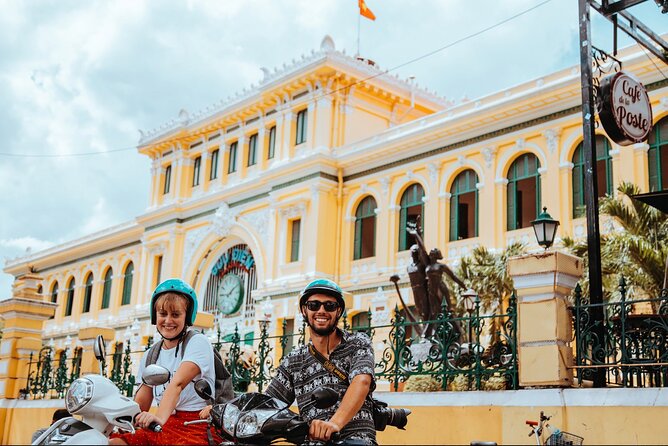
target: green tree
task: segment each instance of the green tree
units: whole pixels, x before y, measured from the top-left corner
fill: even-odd
[[[456,273],[463,281],[477,293],[480,299],[481,312],[485,314],[501,314],[505,311],[504,306],[514,289],[513,281],[507,271],[508,258],[524,254],[526,250],[524,245],[520,243],[513,243],[500,252],[494,252],[482,246],[475,248],[469,255],[462,258],[458,267]],[[489,320],[491,324],[489,331],[493,338],[493,342],[497,340],[497,335],[501,328],[499,319],[494,318]],[[463,301],[458,297],[457,314],[465,314]],[[453,282],[449,287],[456,290],[456,295],[460,297],[463,290]]]
[[[619,193],[617,197],[604,197],[599,204],[600,213],[613,218],[617,228],[607,234],[601,236],[601,264],[605,300],[611,299],[621,276],[625,277],[629,286],[629,294],[632,299],[635,290],[642,297],[657,297],[662,289],[666,287],[666,280],[668,252],[668,215],[631,197],[641,192],[635,184],[624,182],[617,187]],[[563,241],[565,247],[575,254],[585,259],[585,267],[587,264],[587,239],[577,240],[567,237]],[[588,293],[588,280],[587,267],[585,273],[583,291]]]

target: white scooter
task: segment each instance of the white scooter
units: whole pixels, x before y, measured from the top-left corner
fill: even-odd
[[[135,416],[141,412],[138,404],[133,400],[123,395],[113,382],[102,375],[102,368],[100,363],[100,374],[89,374],[75,380],[67,391],[65,401],[67,410],[73,415],[81,416],[81,421],[71,417],[59,420],[51,426],[31,444],[36,445],[51,445],[55,444],[74,445],[108,445],[109,437],[116,427],[134,433],[135,429],[133,424]],[[146,367],[142,379],[143,383],[152,386],[164,384],[170,380],[170,372],[163,367],[154,364]],[[100,362],[105,356],[105,345],[102,336],[97,336],[94,346],[94,354]],[[156,424],[150,427],[157,432],[161,430],[161,426]]]

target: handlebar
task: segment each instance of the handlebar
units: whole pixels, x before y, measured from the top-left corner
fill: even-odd
[[[184,422],[183,424],[186,425],[198,424],[209,423],[209,420],[207,419],[200,419],[198,420],[193,420]]]
[[[150,423],[147,429],[152,431],[158,433],[162,431],[162,426],[158,423],[154,421]],[[135,421],[133,418],[133,422]]]

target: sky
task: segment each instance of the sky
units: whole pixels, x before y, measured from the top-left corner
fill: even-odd
[[[332,36],[337,49],[355,54],[359,30],[359,53],[404,78],[414,76],[417,83],[456,103],[464,99],[475,99],[579,63],[577,0],[365,0],[377,20],[358,19],[357,0],[163,0],[141,1],[0,0],[0,257],[2,261],[33,253],[133,219],[147,209],[149,194],[150,162],[136,151],[140,130],[150,130],[176,117],[182,108],[194,113],[260,81],[263,67],[272,69],[319,48],[324,35]],[[651,0],[629,11],[660,34],[668,33],[668,19]],[[612,43],[611,26],[593,12],[593,44],[610,51]],[[11,296],[12,275],[0,273],[0,300]],[[619,46],[629,45],[632,40],[622,37]]]

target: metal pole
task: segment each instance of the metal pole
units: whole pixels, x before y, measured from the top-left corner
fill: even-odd
[[[594,342],[592,348],[593,359],[598,362],[604,360],[603,317],[602,307],[595,305],[603,302],[601,263],[598,203],[595,137],[595,114],[593,94],[592,52],[590,21],[590,0],[579,0],[579,26],[583,129],[583,149],[585,169],[584,178],[584,196],[586,208],[588,255],[589,289],[592,315]],[[605,369],[600,368],[594,372],[593,383],[594,387],[605,387]]]

